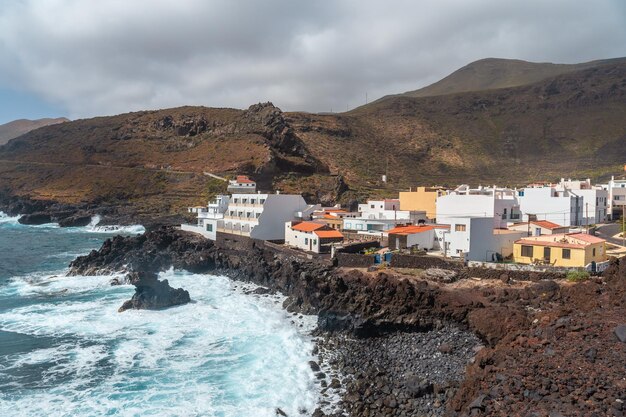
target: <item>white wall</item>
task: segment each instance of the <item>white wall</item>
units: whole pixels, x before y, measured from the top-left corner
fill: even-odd
[[[285,236],[285,244],[289,246],[295,247],[301,249],[305,251],[311,251],[319,254],[320,244],[320,240],[317,235],[312,232],[304,232],[291,229],[291,221],[285,222],[285,230],[284,228]]]
[[[504,228],[510,219],[510,213],[519,206],[515,198],[508,198],[504,199],[496,198],[492,195],[467,195],[449,194],[447,195],[438,197],[436,203],[436,215],[437,223],[442,224],[450,224],[451,218],[464,217],[487,217],[492,219],[494,228]],[[503,220],[501,215],[504,213],[504,209],[506,209],[507,217]],[[519,210],[514,211],[519,212]]]
[[[430,229],[432,230],[423,231],[419,233],[411,234],[407,236],[407,247],[417,246],[421,249],[431,250],[435,248],[435,229]]]
[[[569,191],[559,192],[557,197],[554,196],[555,190],[549,187],[541,188],[526,188],[523,193],[519,198],[521,210],[525,216],[529,214],[536,214],[538,220],[547,220],[563,226],[573,226],[582,224],[583,205],[583,200],[581,197],[578,202],[578,210],[576,207],[576,196]],[[578,222],[575,220],[578,216]]]
[[[273,194],[269,194],[266,199],[262,212],[258,220],[258,224],[251,230],[250,237],[263,240],[280,240],[285,239],[285,223],[294,219],[295,214],[306,209],[307,205],[305,201],[301,195]]]

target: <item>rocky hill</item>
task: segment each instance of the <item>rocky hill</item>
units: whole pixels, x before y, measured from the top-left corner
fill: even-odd
[[[400,189],[419,184],[455,185],[462,182],[522,185],[530,181],[554,180],[562,176],[603,178],[618,170],[626,160],[626,64],[618,60],[515,87],[424,97],[403,95],[386,98],[346,113],[336,114],[284,113],[270,103],[254,105],[245,110],[192,107],[140,112],[69,122],[32,131],[0,147],[0,198],[12,195],[77,204],[106,204],[136,216],[180,213],[188,205],[203,203],[209,194],[223,189],[225,184],[204,174],[251,174],[265,190],[273,188],[289,192],[302,192],[309,201],[333,202],[336,198],[345,203],[369,195],[391,195]],[[387,173],[389,182],[381,184],[381,175]]]
[[[6,143],[10,140],[33,130],[46,126],[70,121],[69,119],[63,118],[46,118],[34,120],[22,119],[13,121],[0,125],[0,146]]]

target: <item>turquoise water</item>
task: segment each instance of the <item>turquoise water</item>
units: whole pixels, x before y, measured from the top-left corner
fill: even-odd
[[[279,297],[246,296],[226,277],[171,271],[161,274],[174,286],[189,289],[193,303],[161,311],[128,311],[117,314],[117,308],[135,291],[133,286],[109,286],[111,276],[91,277],[65,277],[67,264],[78,255],[99,247],[110,234],[99,232],[96,227],[64,229],[53,226],[24,226],[0,213],[0,416],[275,416],[277,406],[291,416],[312,413],[320,396],[307,361],[314,359],[311,354],[313,342],[306,332],[314,323],[313,318],[305,318],[302,328],[294,326],[289,315],[281,309]],[[137,228],[120,230],[121,234],[135,232]]]

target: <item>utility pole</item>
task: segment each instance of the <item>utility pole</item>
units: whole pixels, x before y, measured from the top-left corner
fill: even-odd
[[[588,202],[586,202],[585,205],[585,217],[586,229],[586,233],[589,234],[589,227],[588,206]]]
[[[626,246],[626,205],[623,205],[622,222],[622,233],[623,245],[621,246]]]

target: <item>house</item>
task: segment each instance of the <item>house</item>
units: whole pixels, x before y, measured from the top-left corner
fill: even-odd
[[[607,260],[605,245],[605,240],[591,235],[580,233],[575,233],[571,234],[545,235],[527,237],[517,240],[514,245],[514,261],[518,263],[527,264],[534,264],[538,263],[561,267],[585,267],[590,264],[594,263],[602,262]]]
[[[285,240],[285,222],[301,218],[310,218],[311,214],[318,207],[308,205],[301,195],[290,195],[277,193],[273,194],[260,194],[236,193],[232,194],[227,209],[224,214],[223,219],[218,221],[217,226],[218,232],[248,236],[255,239],[266,240]]]
[[[359,216],[351,218],[344,218],[344,230],[348,230],[365,233],[374,233],[381,234],[399,225],[415,224],[426,221],[426,213],[423,211],[411,211],[399,210],[400,202],[398,199],[385,199],[383,200],[368,200],[367,203],[358,205]]]
[[[569,232],[569,227],[560,225],[549,221],[543,220],[532,220],[529,222],[522,222],[513,224],[508,227],[509,230],[522,231],[526,232],[528,236],[535,236],[553,234],[561,234]]]
[[[387,231],[389,248],[391,250],[395,250],[412,248],[428,250],[439,249],[439,243],[436,237],[435,229],[443,226],[428,225],[422,224],[424,225],[417,225],[399,226]],[[443,228],[447,228],[445,225]]]
[[[224,214],[227,210],[230,199],[230,196],[226,195],[218,195],[204,207],[192,207],[188,209],[188,211],[197,214],[197,225],[181,224],[181,230],[198,233],[211,240],[216,240],[216,236],[218,221],[224,218]]]
[[[465,260],[491,262],[507,258],[513,254],[513,245],[515,241],[527,235],[527,231],[518,231],[503,229],[493,229],[494,219],[487,217],[457,217],[448,219],[450,222],[450,229],[440,232],[441,244],[445,256],[461,257]]]
[[[307,221],[290,221],[285,223],[285,245],[295,247],[307,251],[317,253],[331,253],[331,246],[335,243],[339,243],[343,241],[343,237],[342,233],[322,223]]]
[[[341,209],[339,205],[332,207],[325,207],[321,209],[316,211],[312,214],[312,219],[317,222],[325,224],[332,228],[336,230],[343,230],[343,223],[345,218],[355,218],[359,216],[359,212],[349,212],[345,210]]]
[[[229,183],[227,187],[227,191],[231,193],[256,193],[256,183],[247,176],[243,175],[239,175],[233,180],[229,180]]]
[[[521,213],[516,190],[507,188],[489,187],[483,187],[471,188],[467,185],[462,185],[445,195],[438,197],[436,201],[436,218],[438,224],[450,224],[451,219],[461,217],[480,217],[491,218],[494,223],[492,228],[506,228],[508,223],[521,220]]]
[[[400,210],[417,211],[425,211],[428,219],[435,220],[436,216],[436,202],[438,198],[446,194],[446,190],[441,187],[427,187],[421,186],[407,191],[399,192]]]
[[[548,187],[526,188],[518,192],[519,206],[522,212],[526,215],[537,220],[545,220],[565,226],[579,226],[584,224],[583,217],[583,197],[576,191],[555,186]]]

